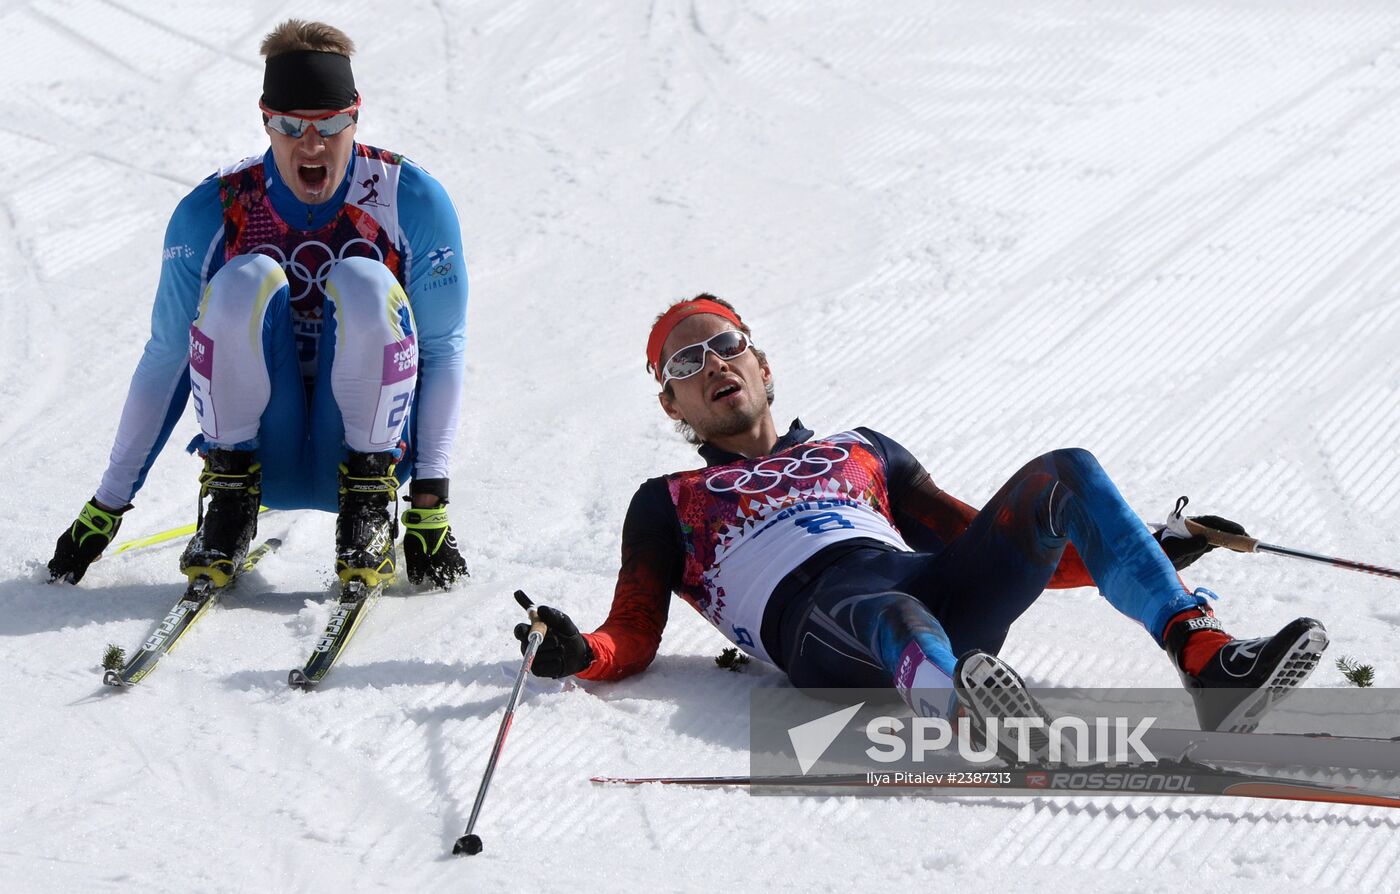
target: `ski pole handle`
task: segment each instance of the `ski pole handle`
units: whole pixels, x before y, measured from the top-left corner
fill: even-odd
[[[1184,519],[1185,528],[1194,536],[1203,536],[1210,544],[1239,552],[1255,552],[1259,544],[1259,540],[1244,535],[1234,534],[1212,528],[1190,519]]]
[[[533,607],[529,610],[529,617],[532,623],[527,638],[527,643],[522,670],[522,675],[527,674],[532,667],[535,656],[542,644],[549,627],[539,618]]]
[[[539,617],[534,603],[521,589],[514,592],[515,599],[527,612],[531,624],[527,640],[527,645],[538,646],[548,632],[548,627]]]
[[[1184,519],[1185,528],[1193,535],[1203,536],[1211,544],[1240,552],[1264,552],[1322,563],[1393,579],[1400,579],[1400,570],[1266,543],[1250,537],[1223,532],[1189,519]]]

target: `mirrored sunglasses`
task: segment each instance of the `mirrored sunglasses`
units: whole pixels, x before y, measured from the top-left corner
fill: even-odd
[[[300,139],[305,133],[308,127],[314,127],[322,137],[330,137],[340,133],[357,121],[360,102],[358,98],[353,105],[344,109],[328,111],[318,115],[304,116],[273,110],[260,103],[266,125],[275,131],[291,138]]]
[[[670,381],[688,378],[700,372],[704,368],[706,352],[712,352],[724,360],[731,360],[741,355],[752,346],[751,341],[744,333],[737,330],[726,330],[712,336],[705,341],[685,346],[674,352],[663,366],[663,377],[662,384],[663,390]]]

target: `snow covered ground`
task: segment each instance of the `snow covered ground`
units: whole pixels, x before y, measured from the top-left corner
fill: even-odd
[[[754,799],[736,792],[594,789],[590,774],[745,772],[749,691],[787,684],[774,670],[718,671],[719,634],[679,604],[654,667],[624,684],[529,688],[480,824],[487,851],[468,861],[446,855],[466,819],[516,666],[516,586],[593,626],[609,606],[623,510],[641,479],[696,462],[658,409],[642,365],[646,327],[667,301],[707,289],[736,301],[775,364],[779,414],[824,431],[869,423],[909,445],[945,489],[977,504],[1026,458],[1060,445],[1092,448],[1145,518],[1160,519],[1179,493],[1273,541],[1394,565],[1400,557],[1400,16],[1393,3],[773,2],[678,0],[627,3],[473,2],[215,3],[208,0],[10,0],[0,5],[0,300],[8,333],[0,350],[0,461],[10,493],[0,520],[0,754],[0,891],[619,890],[979,890],[1394,889],[1400,819],[1379,809],[1163,799]],[[261,531],[287,541],[144,684],[129,693],[100,692],[98,662],[107,642],[133,646],[180,593],[175,544],[102,560],[77,589],[42,583],[53,541],[97,485],[147,324],[166,219],[181,195],[218,165],[261,151],[259,38],[291,12],[336,22],[358,41],[364,141],[405,151],[445,181],[462,215],[472,279],[469,385],[450,510],[475,575],[457,591],[386,596],[322,691],[303,695],[284,686],[326,619],[333,517],[309,512],[265,515]],[[1187,576],[1224,594],[1218,610],[1231,629],[1257,636],[1302,613],[1325,619],[1337,654],[1373,662],[1381,685],[1400,682],[1395,583],[1277,558],[1215,554]],[[1036,684],[1175,684],[1164,656],[1091,590],[1051,592],[1014,629],[1005,655]],[[192,521],[197,463],[173,447],[158,461],[122,539]],[[1345,685],[1329,660],[1314,685]],[[195,433],[187,417],[171,445]]]

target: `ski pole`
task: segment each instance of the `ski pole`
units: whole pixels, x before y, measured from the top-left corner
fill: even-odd
[[[193,535],[197,529],[196,524],[188,524],[144,537],[127,541],[114,547],[108,555],[117,555],[133,549],[138,549],[175,539],[180,536]],[[267,507],[260,505],[259,514],[269,511]],[[99,560],[104,556],[100,555],[94,561]]]
[[[1239,552],[1267,552],[1325,564],[1400,580],[1400,570],[1269,544],[1247,536],[1228,533],[1199,523],[1190,519],[1184,519],[1185,528],[1193,535],[1205,537],[1208,543]]]
[[[483,848],[481,837],[472,832],[477,820],[505,739],[510,728],[514,712],[527,675],[532,665],[536,653],[548,629],[546,624],[539,619],[531,600],[523,591],[517,590],[514,594],[515,599],[528,613],[531,624],[525,654],[506,707],[506,711],[497,734],[464,834],[456,840],[452,853],[457,854],[477,855]]]

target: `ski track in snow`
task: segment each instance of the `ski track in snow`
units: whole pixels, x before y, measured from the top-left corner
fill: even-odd
[[[100,692],[97,662],[107,642],[133,646],[178,595],[177,543],[100,561],[77,589],[42,584],[51,542],[97,485],[148,322],[165,222],[180,196],[218,166],[266,147],[256,116],[259,38],[284,14],[279,4],[175,0],[155,12],[123,0],[34,0],[0,6],[6,45],[0,165],[0,294],[11,327],[0,351],[0,461],[27,477],[0,522],[0,658],[10,670],[0,745],[12,759],[0,786],[1,890],[616,890],[939,888],[1135,890],[1394,889],[1400,820],[1378,809],[1247,803],[1233,800],[752,798],[734,791],[595,790],[590,774],[746,773],[749,690],[787,684],[775,670],[718,671],[719,634],[678,603],[654,667],[619,685],[529,683],[479,825],[486,852],[466,862],[446,855],[465,822],[517,667],[515,587],[591,626],[607,612],[626,502],[643,478],[698,463],[660,414],[641,366],[646,326],[667,301],[706,289],[736,300],[775,365],[780,419],[799,415],[820,433],[868,423],[909,445],[945,489],[977,504],[1032,455],[1066,445],[1093,449],[1146,519],[1160,519],[1180,492],[1200,511],[1236,517],[1264,540],[1394,565],[1400,557],[1400,169],[1400,14],[1384,3],[922,4],[883,4],[654,0],[646,4],[408,1],[386,26],[381,5],[313,3],[296,14],[335,22],[358,40],[364,141],[405,151],[445,182],[462,215],[472,282],[465,423],[458,443],[452,516],[476,576],[451,593],[400,592],[382,599],[321,691],[299,694],[284,686],[327,618],[333,518],[317,513],[268,513],[260,532],[286,541],[135,691]],[[1278,558],[1213,554],[1187,575],[1225,595],[1217,609],[1230,629],[1257,636],[1302,613],[1326,620],[1338,654],[1373,662],[1382,685],[1400,680],[1395,583]],[[1049,592],[1013,630],[1004,655],[1035,684],[1176,684],[1163,655],[1091,590]],[[151,473],[122,539],[189,521],[197,467],[179,449],[196,431],[186,417]],[[1329,660],[1313,685],[1344,685]]]

